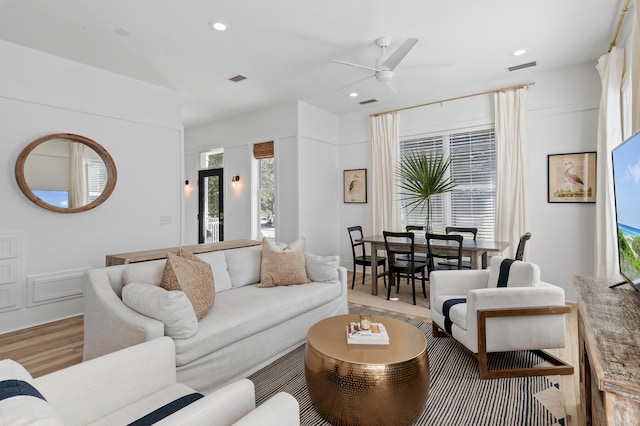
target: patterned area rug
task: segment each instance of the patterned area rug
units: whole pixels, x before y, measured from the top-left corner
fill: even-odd
[[[431,323],[358,308],[351,308],[351,313],[369,312],[373,314],[397,318],[420,329],[426,335],[430,367],[430,388],[427,406],[415,425],[500,425],[504,426],[519,425],[565,425],[564,403],[557,376],[483,380],[479,379],[476,359],[449,338],[435,338],[431,336]],[[315,410],[306,389],[304,373],[304,344],[273,363],[250,376],[256,387],[256,405],[260,404],[278,391],[288,392],[298,400],[302,425],[328,425]],[[504,365],[534,365],[542,361],[538,357],[528,352],[514,354],[490,354],[490,364],[493,368]]]

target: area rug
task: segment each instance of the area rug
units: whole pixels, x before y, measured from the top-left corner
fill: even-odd
[[[431,323],[359,308],[352,308],[351,313],[369,312],[376,315],[387,316],[399,319],[420,329],[426,335],[430,368],[430,389],[427,405],[415,425],[498,425],[503,426],[520,425],[541,426],[565,425],[564,403],[557,376],[480,380],[478,375],[476,359],[449,338],[435,338],[431,336]],[[328,425],[316,411],[306,389],[304,370],[304,344],[249,377],[254,382],[256,389],[256,405],[260,404],[276,393],[282,391],[290,393],[299,401],[301,425]],[[528,351],[513,355],[507,354],[491,354],[490,363],[492,367],[524,363],[534,365],[542,361]]]

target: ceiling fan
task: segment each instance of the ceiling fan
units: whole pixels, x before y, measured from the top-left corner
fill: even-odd
[[[337,60],[331,60],[331,62],[374,71],[374,74],[352,83],[342,88],[344,88],[368,79],[374,77],[380,82],[385,83],[393,93],[397,93],[393,81],[394,70],[415,45],[419,40],[415,38],[409,38],[402,43],[392,54],[387,55],[386,50],[389,46],[391,42],[390,37],[381,37],[375,40],[375,44],[382,49],[382,56],[376,59],[375,67],[371,67]]]

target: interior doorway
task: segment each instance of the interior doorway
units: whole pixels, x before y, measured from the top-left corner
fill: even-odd
[[[200,170],[198,176],[199,208],[198,220],[199,224],[199,243],[208,243],[224,241],[224,221],[223,202],[224,198],[223,190],[224,186],[223,181],[223,168],[212,169]]]

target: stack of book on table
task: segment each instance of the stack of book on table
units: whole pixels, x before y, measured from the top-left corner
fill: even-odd
[[[369,330],[362,330],[358,322],[351,322],[347,327],[347,343],[350,344],[389,345],[389,337],[383,323],[371,323],[371,326]]]

